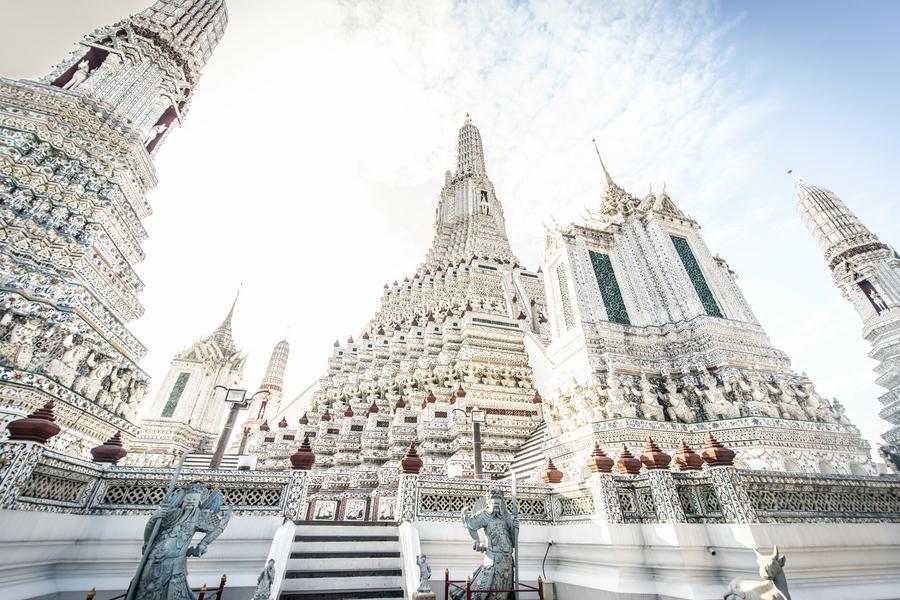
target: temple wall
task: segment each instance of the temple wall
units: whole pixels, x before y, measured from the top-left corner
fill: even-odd
[[[97,588],[97,600],[103,600],[125,590],[138,564],[147,515],[80,515],[33,511],[28,512],[0,510],[0,596],[5,600],[83,600],[88,589]],[[195,587],[205,584],[210,588],[216,588],[223,572],[228,576],[224,600],[232,598],[244,600],[252,595],[258,573],[262,570],[274,534],[282,522],[282,516],[253,516],[235,515],[222,535],[210,545],[208,553],[201,559],[191,559],[188,564],[190,584]]]
[[[520,532],[521,582],[536,581],[549,540],[554,541],[543,568],[548,580],[554,582],[557,600],[629,599],[681,599],[702,600],[721,599],[731,579],[740,576],[758,578],[753,546],[768,552],[776,542],[787,559],[785,571],[793,600],[874,599],[897,598],[900,584],[900,524],[797,524],[736,525],[716,524],[593,524],[538,526],[525,524]],[[464,579],[480,563],[480,556],[473,551],[466,530],[458,523],[415,522],[422,549],[433,571],[432,587],[439,599],[443,598],[443,570],[449,567],[451,579]]]

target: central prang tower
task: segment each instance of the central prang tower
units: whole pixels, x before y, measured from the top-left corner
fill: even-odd
[[[297,423],[270,425],[252,444],[263,468],[285,468],[286,458],[307,435],[317,456],[314,471],[321,474],[323,492],[395,485],[400,457],[415,443],[429,473],[473,473],[472,427],[463,411],[476,406],[487,411],[487,423],[484,429],[484,474],[505,474],[516,450],[541,421],[541,408],[533,384],[526,344],[540,346],[550,335],[546,325],[542,273],[523,269],[509,247],[501,205],[486,171],[481,135],[468,116],[458,133],[456,171],[447,171],[436,209],[434,239],[423,263],[409,277],[385,285],[379,309],[357,338],[335,343],[327,372],[320,380],[308,412]]]
[[[142,12],[88,34],[73,53],[39,82],[0,79],[0,356],[0,424],[34,410],[52,400],[63,432],[52,441],[55,448],[79,456],[121,430],[127,443],[138,430],[133,421],[149,380],[137,363],[147,351],[126,326],[144,313],[138,297],[144,285],[134,270],[144,257],[140,244],[148,237],[141,221],[151,213],[146,194],[157,184],[152,159],[172,130],[184,120],[201,71],[224,32],[227,16],[224,0],[159,0]]]

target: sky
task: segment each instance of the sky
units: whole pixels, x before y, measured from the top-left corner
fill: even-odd
[[[229,27],[204,72],[183,127],[171,134],[155,159],[160,184],[150,195],[146,260],[136,268],[147,285],[141,299],[147,311],[131,328],[150,350],[141,365],[152,376],[151,398],[164,377],[172,355],[213,331],[242,287],[234,321],[235,339],[248,356],[245,387],[256,390],[273,346],[286,335],[291,345],[285,396],[297,395],[325,371],[333,340],[358,335],[376,309],[384,283],[412,274],[430,244],[434,211],[445,170],[454,168],[456,133],[468,112],[482,133],[488,173],[503,204],[511,246],[526,267],[537,268],[543,252],[544,224],[569,222],[599,204],[602,185],[592,137],[616,181],[637,196],[665,185],[675,202],[700,223],[708,246],[728,261],[756,315],[776,346],[789,354],[795,370],[808,373],[822,395],[841,399],[851,419],[873,445],[888,425],[876,415],[881,406],[859,317],[834,287],[819,250],[795,213],[793,186],[787,170],[836,192],[885,243],[900,245],[900,220],[894,182],[900,162],[900,124],[896,107],[900,83],[900,3],[890,2],[420,2],[229,0]],[[86,32],[142,9],[150,0],[0,0],[0,75],[33,79],[47,73]]]

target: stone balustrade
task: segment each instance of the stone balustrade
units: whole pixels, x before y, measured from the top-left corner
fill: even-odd
[[[652,470],[629,476],[598,471],[585,480],[550,484],[523,483],[517,487],[519,518],[525,523],[539,525],[586,523],[772,523],[795,522],[900,522],[900,477],[886,476],[821,475],[743,470],[730,466],[712,466],[699,471]],[[238,471],[183,469],[179,482],[201,481],[223,492],[227,503],[240,515],[278,515],[289,519],[453,521],[493,487],[503,490],[512,509],[510,481],[479,481],[430,475],[399,474],[396,488],[361,493],[346,476],[298,471]],[[52,511],[81,514],[149,514],[161,502],[173,472],[171,468],[125,467],[99,464],[68,457],[31,442],[1,442],[0,447],[0,509]]]

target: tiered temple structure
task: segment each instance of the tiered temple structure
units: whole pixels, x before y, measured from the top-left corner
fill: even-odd
[[[284,377],[290,350],[288,340],[280,340],[273,349],[263,378],[258,390],[249,392],[253,397],[249,407],[247,416],[232,442],[231,451],[244,454],[249,437],[253,434],[259,432],[261,427],[265,429],[269,429],[268,420],[279,414],[283,397]]]
[[[250,446],[261,468],[283,469],[301,439],[309,438],[316,454],[314,471],[323,475],[323,489],[368,489],[395,484],[399,462],[412,443],[416,445],[426,473],[472,475],[473,469],[472,425],[464,412],[475,406],[485,410],[484,474],[500,475],[506,472],[517,449],[542,420],[525,344],[540,344],[549,337],[541,273],[525,269],[514,256],[507,239],[502,206],[487,175],[480,133],[468,116],[458,135],[457,170],[447,173],[437,204],[434,241],[419,269],[402,280],[385,285],[379,309],[358,337],[335,343],[326,371],[307,411],[298,422],[267,423],[269,430],[261,433]]]
[[[173,463],[182,452],[211,452],[221,432],[230,406],[224,401],[226,388],[240,388],[246,359],[237,348],[233,339],[232,322],[237,297],[231,308],[223,321],[208,337],[196,342],[173,358],[167,375],[154,401],[140,421],[140,433],[131,445],[127,460],[128,464],[147,466],[164,466]]]
[[[709,251],[700,234],[698,223],[685,214],[664,190],[638,199],[617,185],[601,162],[605,186],[601,204],[580,222],[547,233],[544,261],[552,339],[547,351],[553,365],[544,409],[548,433],[542,449],[569,478],[585,475],[584,458],[595,442],[614,454],[625,444],[640,449],[648,436],[672,454],[683,440],[693,448],[701,448],[708,432],[738,452],[740,466],[752,468],[791,471],[864,474],[873,472],[867,444],[846,418],[840,402],[823,399],[808,378],[792,372],[787,355],[773,347],[748,304],[726,262]]]
[[[138,297],[143,285],[133,267],[144,259],[141,243],[148,236],[141,222],[151,212],[146,193],[156,185],[153,156],[187,111],[201,71],[224,32],[227,16],[223,0],[159,0],[143,12],[88,34],[74,52],[40,81],[0,79],[0,366],[0,421],[5,422],[54,400],[63,431],[53,442],[55,448],[79,455],[121,430],[127,441],[136,434],[135,416],[149,380],[138,364],[146,349],[127,329],[127,323],[144,313]]]
[[[863,337],[871,343],[872,349],[869,356],[876,360],[876,382],[887,390],[879,399],[885,405],[880,415],[893,426],[883,436],[887,444],[881,451],[896,469],[900,469],[900,255],[871,232],[833,192],[820,186],[810,185],[798,178],[794,180],[797,193],[797,208],[802,220],[819,246],[835,282],[844,297],[852,303],[863,323]]]

